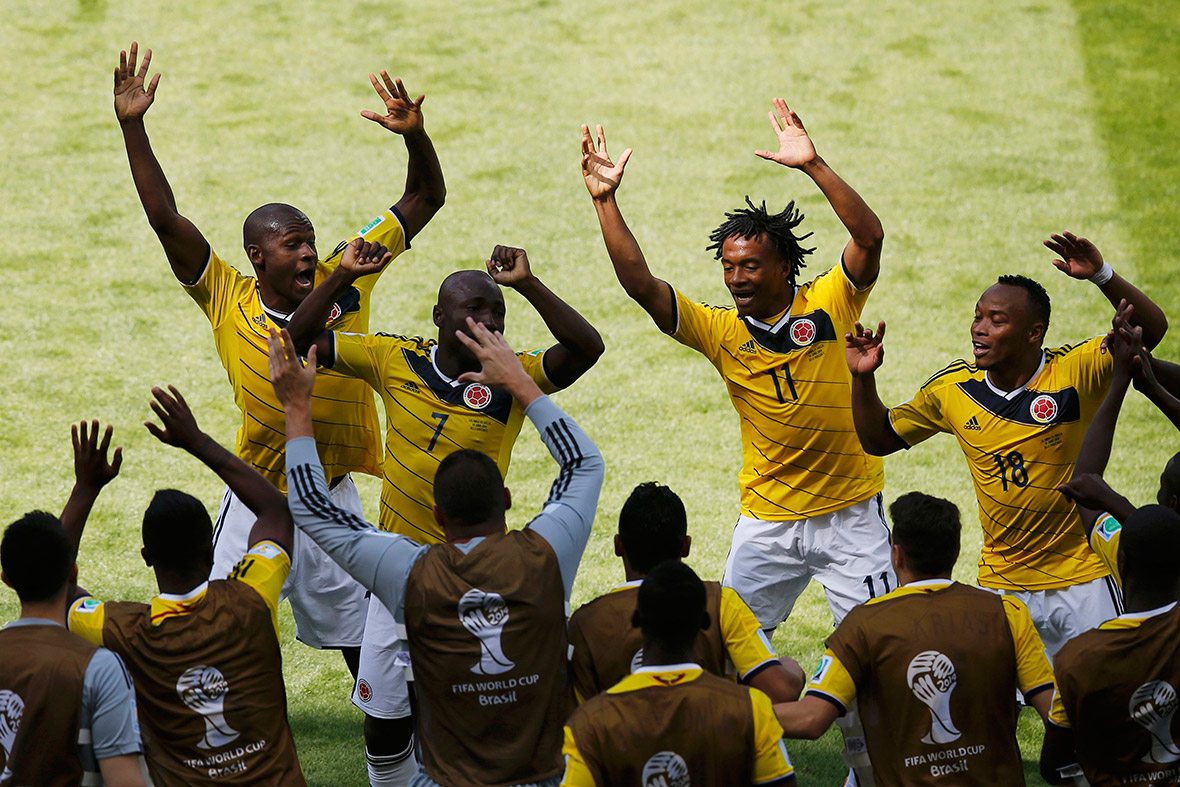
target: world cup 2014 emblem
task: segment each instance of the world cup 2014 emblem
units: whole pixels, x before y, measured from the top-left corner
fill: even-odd
[[[1145,762],[1163,765],[1180,761],[1180,749],[1172,736],[1171,729],[1172,720],[1180,706],[1180,700],[1175,689],[1167,681],[1153,680],[1142,685],[1132,693],[1129,704],[1129,711],[1132,719],[1147,730],[1151,737],[1151,749],[1142,759]]]
[[[923,651],[913,658],[907,669],[907,681],[914,695],[929,708],[931,716],[931,730],[920,740],[928,744],[948,744],[958,739],[962,734],[955,726],[950,714],[950,698],[957,681],[955,668],[951,659],[939,651]]]
[[[510,671],[516,664],[506,657],[502,648],[502,636],[504,627],[509,618],[509,608],[500,594],[473,588],[465,593],[458,602],[458,615],[463,626],[480,641],[481,655],[479,662],[471,667],[472,672],[482,675],[495,675]]]
[[[641,776],[642,787],[692,787],[687,764],[684,759],[674,751],[663,751],[654,755],[645,763]]]
[[[202,716],[206,727],[204,736],[196,745],[202,749],[217,749],[225,746],[239,737],[240,733],[229,726],[224,715],[225,699],[229,690],[228,682],[222,673],[214,666],[200,665],[188,669],[182,674],[177,683],[176,689],[183,703],[189,708]]]
[[[0,782],[5,782],[12,776],[11,767],[12,754],[16,737],[23,715],[24,704],[22,698],[17,694],[9,690],[0,690],[0,746],[3,750],[5,766],[3,772],[0,772]]]

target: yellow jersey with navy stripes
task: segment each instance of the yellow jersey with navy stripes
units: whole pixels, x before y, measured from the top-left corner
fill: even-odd
[[[859,318],[872,286],[857,290],[840,265],[798,287],[789,310],[769,323],[738,315],[734,307],[713,307],[693,302],[675,291],[677,322],[673,338],[708,357],[724,381],[739,417],[743,449],[743,465],[739,478],[742,514],[766,521],[792,521],[830,513],[871,497],[883,489],[883,460],[866,454],[855,431],[851,410],[850,375],[844,355],[844,336]]]
[[[1056,490],[1071,478],[1085,432],[1108,388],[1112,367],[1111,356],[1101,348],[1102,336],[1080,344],[1045,350],[1040,368],[1024,387],[1008,392],[998,390],[974,364],[959,360],[932,376],[911,400],[888,411],[893,430],[910,447],[940,432],[954,433],[966,458],[974,482],[984,540],[977,581],[985,587],[1013,590],[1046,590],[1084,583],[1109,574],[1088,544],[1082,521],[1073,502]]]
[[[334,370],[365,382],[380,394],[385,408],[387,424],[379,528],[428,544],[445,542],[445,535],[432,516],[434,475],[441,460],[458,449],[474,449],[493,458],[506,478],[512,448],[523,421],[523,410],[509,393],[478,383],[462,383],[443,374],[435,363],[436,341],[388,334],[362,334],[339,332],[334,334]],[[556,390],[544,373],[544,351],[517,353],[525,370],[547,394]]]
[[[257,280],[243,275],[220,259],[211,247],[209,261],[197,282],[184,287],[211,322],[216,348],[229,379],[242,418],[236,441],[236,454],[250,464],[279,489],[285,492],[285,416],[269,379],[267,338],[271,327],[278,330],[287,325],[289,316],[267,308],[262,302]],[[327,371],[318,376],[312,398],[314,429],[326,476],[331,479],[353,471],[378,475],[381,461],[379,424],[372,392],[362,382]],[[338,301],[330,313],[328,328],[363,332],[368,329],[370,293],[380,273],[361,277]],[[400,218],[390,208],[355,235],[385,245],[396,257],[407,248]],[[344,243],[332,255],[317,264],[314,283],[318,286],[340,261]]]

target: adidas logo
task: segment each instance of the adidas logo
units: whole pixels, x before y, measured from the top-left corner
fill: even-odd
[[[420,389],[413,381],[408,381],[399,386],[403,389],[408,391],[412,393],[418,393]]]
[[[963,429],[973,431],[981,431],[981,428],[978,422],[977,417],[973,416],[970,420],[965,423]]]
[[[757,349],[755,343],[753,339],[751,339],[739,347],[739,351],[744,353],[757,354]]]

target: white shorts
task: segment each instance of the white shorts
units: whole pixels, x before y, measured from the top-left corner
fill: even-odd
[[[797,599],[813,577],[823,585],[834,620],[837,625],[854,606],[895,589],[897,585],[890,559],[889,532],[880,494],[834,512],[801,520],[773,522],[740,516],[734,529],[722,583],[736,590],[750,607],[764,629],[773,629],[788,617]]]
[[[1054,655],[1069,640],[1121,614],[1123,610],[1121,592],[1113,578],[1107,576],[1084,583],[1051,590],[1031,591],[1001,590],[988,589],[1018,598],[1027,606],[1051,662]]]
[[[361,645],[366,613],[366,591],[308,537],[296,528],[293,540],[291,572],[284,585],[281,597],[290,601],[298,639],[305,644],[319,649],[353,647]],[[214,527],[214,563],[209,579],[224,579],[247,551],[249,534],[257,517],[227,488]],[[332,502],[344,509],[364,517],[357,490],[350,476],[346,476],[329,492]]]
[[[396,623],[393,615],[375,595],[368,600],[368,611],[360,653],[359,668],[352,698],[353,704],[369,716],[384,719],[398,719],[410,716],[411,712],[407,681],[407,671],[409,667],[408,646],[403,639],[403,628]]]

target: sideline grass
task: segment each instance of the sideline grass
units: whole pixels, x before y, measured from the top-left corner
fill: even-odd
[[[205,429],[229,444],[238,419],[205,322],[172,279],[136,200],[110,104],[110,71],[132,37],[156,50],[155,67],[165,74],[147,127],[182,207],[227,259],[247,269],[236,249],[241,218],[258,203],[281,199],[306,210],[327,249],[399,195],[405,170],[402,143],[356,114],[376,105],[365,75],[384,66],[427,95],[426,120],[448,174],[449,204],[377,288],[373,328],[424,333],[436,285],[453,268],[477,266],[495,242],[523,245],[541,277],[600,327],[609,350],[596,369],[559,400],[602,445],[609,467],[598,524],[574,591],[577,605],[622,579],[609,539],[621,501],[636,483],[654,478],[680,491],[691,513],[695,568],[705,577],[719,577],[737,508],[738,424],[721,385],[703,359],[665,339],[615,284],[577,168],[578,124],[603,122],[615,151],[636,148],[619,199],[656,272],[700,299],[727,302],[716,265],[703,252],[709,229],[747,193],[772,203],[799,199],[818,242],[814,271],[833,264],[845,238],[839,224],[805,177],[757,160],[750,151],[771,144],[765,114],[770,96],[784,95],[805,121],[821,152],[880,213],[887,235],[883,274],[864,316],[891,321],[889,356],[880,381],[887,401],[904,399],[931,372],[964,353],[971,305],[998,272],[1022,272],[1042,279],[1054,299],[1053,344],[1100,332],[1110,310],[1094,289],[1056,274],[1038,242],[1051,231],[1072,227],[1096,240],[1112,261],[1172,309],[1178,290],[1162,263],[1175,257],[1176,161],[1169,157],[1180,119],[1165,98],[1176,78],[1176,8],[1078,0],[1003,0],[978,7],[955,2],[745,3],[739,9],[697,2],[601,3],[592,8],[561,2],[244,4],[223,0],[135,9],[98,0],[52,4],[3,0],[0,45],[17,56],[0,63],[0,77],[17,88],[0,99],[0,129],[7,154],[0,180],[0,222],[10,249],[0,343],[10,371],[0,379],[0,451],[4,461],[0,516],[6,523],[33,506],[59,510],[70,486],[68,424],[83,417],[113,421],[128,457],[121,476],[98,502],[81,555],[82,582],[101,596],[147,600],[154,588],[138,557],[138,519],[155,487],[178,486],[216,506],[221,488],[196,462],[156,444],[142,429],[149,386],[172,381],[185,392]],[[347,702],[347,676],[336,658],[293,643],[289,613],[283,612],[284,654],[292,721],[304,766],[313,785],[364,784],[359,715]],[[979,539],[969,478],[953,441],[943,437],[887,462],[887,499],[916,487],[955,500],[969,523],[957,577],[972,580]],[[1111,478],[1134,499],[1145,500],[1174,441],[1140,402],[1124,415]],[[821,591],[813,585],[774,640],[778,650],[814,667],[831,622]],[[514,525],[523,524],[545,494],[553,469],[539,442],[525,429],[513,462]],[[842,772],[836,735],[789,746],[804,782],[836,783]],[[509,295],[509,339],[521,347],[544,346],[548,335],[520,298]],[[1026,758],[1035,760],[1040,725],[1024,718],[1020,732]],[[362,478],[362,497],[374,512],[380,486]],[[15,616],[15,598],[3,593],[0,619]],[[1177,357],[1174,331],[1163,354]]]

